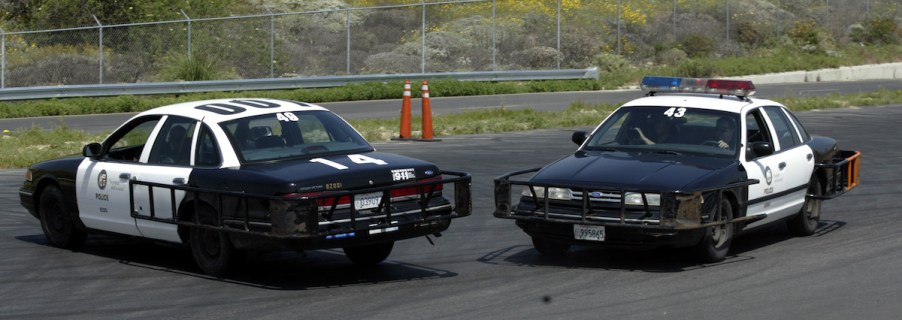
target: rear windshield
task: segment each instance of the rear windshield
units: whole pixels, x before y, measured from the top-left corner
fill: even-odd
[[[239,119],[222,123],[221,126],[228,136],[242,162],[256,162],[290,158],[317,157],[330,154],[357,153],[374,150],[360,134],[338,116],[328,111],[297,111],[274,113]]]

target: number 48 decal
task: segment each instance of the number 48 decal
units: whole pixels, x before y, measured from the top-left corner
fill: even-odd
[[[285,112],[281,113],[277,113],[277,118],[279,121],[286,122],[294,122],[299,121],[299,119],[294,113],[290,112]]]
[[[388,165],[385,161],[362,155],[353,154],[347,156],[350,160],[356,164],[365,164]],[[348,167],[336,162],[329,160],[321,158],[316,158],[309,161],[312,162],[324,164],[339,170],[344,170],[348,169]]]
[[[687,109],[682,107],[680,108],[673,107],[664,112],[664,116],[665,115],[669,117],[675,117],[679,118],[684,116]]]

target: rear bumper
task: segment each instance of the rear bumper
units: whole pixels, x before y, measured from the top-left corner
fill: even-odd
[[[244,250],[258,250],[262,251],[283,250],[308,250],[358,246],[390,242],[430,235],[435,235],[448,229],[451,223],[451,217],[392,227],[353,231],[344,233],[318,236],[283,238],[277,238],[255,234],[241,233],[231,233],[230,237],[235,247]]]

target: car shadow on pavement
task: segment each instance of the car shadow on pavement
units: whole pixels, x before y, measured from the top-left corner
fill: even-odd
[[[191,252],[187,249],[177,245],[163,244],[143,239],[116,236],[92,235],[82,247],[75,252],[89,256],[105,258],[136,269],[122,271],[126,273],[161,272],[275,290],[306,290],[365,285],[454,277],[459,274],[449,271],[396,261],[390,258],[374,266],[357,266],[347,259],[340,249],[297,252],[248,253],[234,265],[232,271],[225,278],[217,278],[204,275],[195,264]],[[42,234],[15,237],[21,241],[35,244],[58,250],[66,250],[51,247]],[[92,272],[87,268],[76,272]]]
[[[601,247],[573,246],[566,256],[560,258],[544,256],[534,249],[532,245],[517,245],[493,251],[480,257],[477,261],[488,264],[530,267],[553,267],[615,270],[663,273],[688,271],[728,264],[741,263],[759,258],[757,250],[779,244],[793,238],[784,224],[778,223],[752,232],[740,235],[734,238],[730,252],[724,261],[716,263],[700,263],[691,248],[675,248],[665,247],[645,250]],[[822,220],[818,228],[812,238],[824,236],[845,226],[846,222],[831,220]]]

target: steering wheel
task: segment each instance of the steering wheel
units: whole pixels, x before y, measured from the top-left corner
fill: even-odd
[[[702,145],[719,147],[720,141],[712,140],[707,140],[701,143]]]

